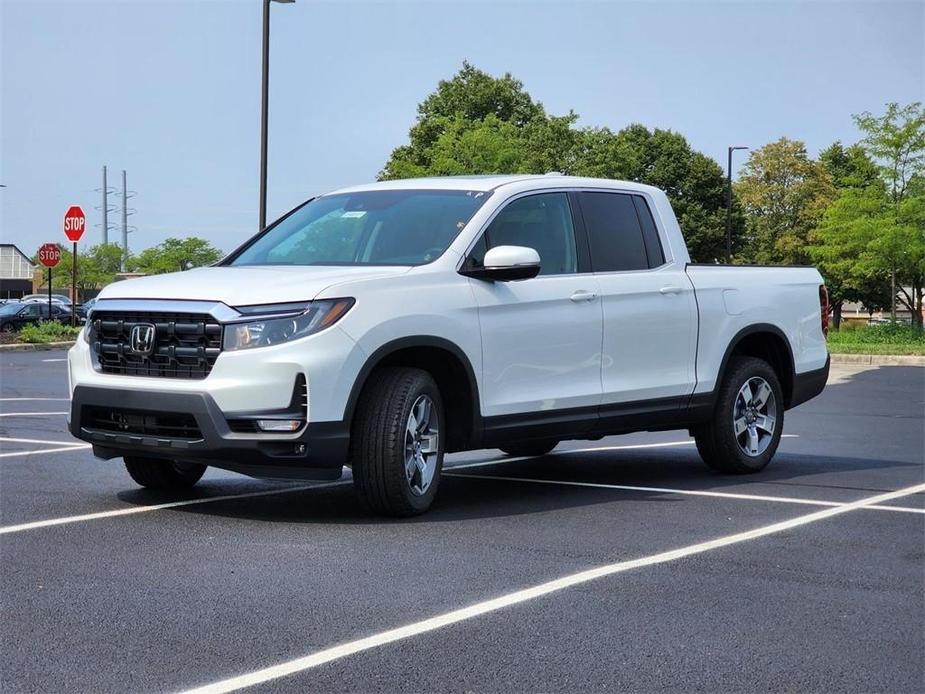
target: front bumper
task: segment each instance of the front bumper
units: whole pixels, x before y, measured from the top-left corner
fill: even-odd
[[[95,455],[104,459],[131,455],[201,463],[261,478],[338,479],[348,458],[349,432],[347,425],[340,421],[308,423],[301,432],[284,438],[235,432],[211,395],[201,392],[167,392],[128,390],[79,385],[73,388],[69,425],[73,435],[92,444]],[[158,422],[157,417],[171,418],[174,423],[178,417],[192,418],[196,424],[188,426],[181,436],[158,432],[156,426],[150,432],[126,425],[125,432],[111,426],[101,427],[94,415],[101,411],[120,412],[136,421]],[[173,426],[168,429],[174,432],[181,427]],[[279,414],[278,409],[267,415]]]

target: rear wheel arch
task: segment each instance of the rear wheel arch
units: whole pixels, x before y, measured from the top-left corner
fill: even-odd
[[[372,374],[378,369],[390,367],[409,367],[425,370],[434,378],[441,393],[447,420],[446,451],[466,450],[481,437],[481,423],[478,384],[470,361],[461,348],[447,339],[433,336],[409,336],[391,341],[381,346],[372,353],[361,368],[350,393],[344,415],[344,421],[349,425],[353,422],[360,397]]]
[[[732,356],[747,356],[761,359],[769,364],[776,373],[783,392],[785,408],[789,408],[793,393],[795,369],[793,353],[789,340],[781,329],[772,324],[753,324],[739,331],[732,339],[727,347],[717,375],[717,389],[725,373]]]

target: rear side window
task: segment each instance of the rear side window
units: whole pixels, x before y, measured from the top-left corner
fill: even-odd
[[[648,269],[649,265],[643,234],[633,197],[628,194],[596,192],[583,192],[579,194],[582,214],[589,237],[592,268],[594,272],[622,271]]]

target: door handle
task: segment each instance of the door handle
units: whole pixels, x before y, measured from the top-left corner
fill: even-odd
[[[596,293],[584,290],[578,290],[569,297],[572,302],[588,302],[592,301],[598,297]]]
[[[684,290],[681,287],[668,285],[663,287],[659,289],[660,293],[664,295],[679,294]]]

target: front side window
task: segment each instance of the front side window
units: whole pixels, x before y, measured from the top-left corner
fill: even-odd
[[[311,201],[284,219],[226,262],[233,266],[252,265],[418,265],[431,262],[442,254],[489,196],[490,192],[457,190],[380,190],[323,196]]]
[[[567,193],[543,193],[524,197],[514,200],[499,212],[470,253],[469,261],[475,268],[482,265],[486,251],[497,246],[509,245],[533,248],[540,256],[540,275],[553,275],[577,273],[578,265],[575,236]]]

